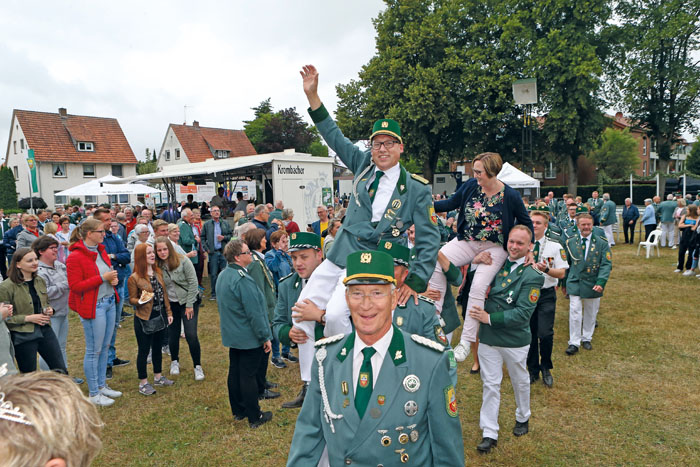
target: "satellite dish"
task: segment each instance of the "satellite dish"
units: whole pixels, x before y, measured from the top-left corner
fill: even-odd
[[[513,83],[513,95],[516,105],[520,105],[537,104],[537,86],[535,77],[517,80]]]

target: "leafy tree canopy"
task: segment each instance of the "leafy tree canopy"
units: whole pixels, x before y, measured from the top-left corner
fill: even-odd
[[[634,171],[635,168],[639,166],[638,147],[638,143],[636,139],[631,136],[628,129],[622,131],[611,128],[606,128],[601,137],[599,145],[591,152],[590,157],[591,161],[597,165],[598,169],[603,171],[607,177],[614,178],[621,178],[627,176]]]
[[[694,174],[700,174],[700,142],[696,142],[693,146],[686,160],[686,169]]]
[[[0,208],[5,209],[18,209],[18,202],[16,185],[14,175],[11,169],[6,166],[0,166]]]

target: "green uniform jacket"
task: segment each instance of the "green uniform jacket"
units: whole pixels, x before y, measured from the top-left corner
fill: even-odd
[[[530,323],[530,318],[536,307],[544,280],[543,275],[530,266],[520,265],[505,276],[502,268],[491,283],[491,288],[485,303],[485,311],[490,314],[491,325],[481,324],[479,328],[479,339],[481,343],[493,346],[512,348],[522,347],[530,344],[531,340]]]
[[[326,446],[331,466],[349,465],[371,465],[398,466],[403,465],[400,459],[401,454],[407,454],[410,465],[427,466],[464,466],[464,458],[461,425],[457,410],[456,393],[449,374],[450,364],[449,354],[416,342],[410,335],[394,327],[394,334],[373,389],[364,417],[360,419],[354,404],[353,363],[354,332],[338,341],[325,345],[333,337],[316,343],[327,352],[322,364],[324,371],[324,384],[330,411],[343,417],[333,421],[333,430],[325,418],[318,372],[319,363],[316,357],[312,367],[312,380],[297,421],[287,465],[303,467],[316,466]],[[414,393],[407,390],[405,380],[410,375],[420,382]],[[402,444],[397,440],[400,434],[410,435],[411,431],[416,431],[417,439]],[[418,408],[414,416],[408,416],[404,407],[410,401]],[[391,443],[382,444],[382,436],[389,436]]]
[[[180,229],[180,235],[178,243],[183,249],[187,253],[197,249],[197,242],[192,229],[191,225],[181,219],[177,222]],[[198,255],[196,255],[191,258],[189,258],[193,264],[198,264]]]
[[[592,197],[587,200],[587,204],[588,204],[592,214],[596,214],[596,215],[600,214],[600,212],[603,206],[604,202],[602,198],[593,199]]]
[[[295,272],[281,279],[278,286],[278,295],[272,322],[272,327],[273,333],[280,341],[284,345],[291,345],[292,343],[289,336],[289,332],[294,324],[292,318],[292,313],[291,308],[295,305],[302,290],[302,278]],[[323,327],[320,323],[316,323],[315,334],[316,340],[323,338]]]
[[[414,299],[411,297],[404,306],[397,306],[394,311],[393,316],[393,323],[401,330],[409,334],[417,334],[439,343],[444,346],[448,344],[436,313],[434,301],[419,295],[418,305],[415,305]]]
[[[34,331],[36,324],[29,322],[25,322],[26,316],[33,314],[34,310],[33,304],[27,283],[16,284],[7,277],[0,285],[0,302],[8,303],[13,305],[13,315],[5,321],[8,329],[14,332],[21,332],[30,333]],[[41,308],[49,306],[49,303],[46,286],[44,279],[37,275],[33,281],[35,289],[41,302]]]
[[[372,223],[372,204],[369,196],[367,183],[374,170],[370,150],[363,151],[346,138],[329,115],[326,108],[322,106],[314,111],[310,111],[310,115],[327,144],[333,149],[347,167],[354,173],[357,197],[351,195],[343,224],[335,237],[334,246],[329,252],[329,260],[340,267],[344,268],[348,254],[360,250],[375,250],[381,241],[403,242],[402,235],[411,225],[415,225],[416,239],[417,261],[411,265],[405,283],[415,291],[420,293],[426,290],[429,279],[433,272],[440,243],[440,235],[437,228],[437,221],[433,208],[431,189],[423,179],[416,179],[402,165],[399,180],[382,218],[378,223]]]
[[[263,304],[266,308],[268,315],[268,319],[272,322],[276,303],[276,292],[272,274],[266,266],[264,259],[259,258],[256,252],[251,251],[253,261],[247,268],[247,272],[253,279],[260,289],[264,296],[264,300]]]
[[[217,281],[217,301],[220,318],[220,324],[222,343],[225,347],[240,349],[251,349],[261,347],[264,343],[272,338],[264,297],[254,280],[250,276],[245,269],[235,264],[230,264],[219,275]]]
[[[213,219],[210,219],[203,224],[201,237],[202,247],[205,252],[215,251],[215,227]],[[220,217],[219,224],[220,222],[221,234],[225,238],[220,242],[222,250],[231,239],[233,234],[230,224],[224,219]]]
[[[172,271],[168,271],[167,267],[163,267],[163,278],[166,285],[170,282],[174,284],[176,293],[176,297],[169,297],[170,302],[175,301],[189,308],[193,307],[198,295],[198,282],[196,272],[194,266],[188,258],[180,255],[180,265]]]
[[[616,206],[614,202],[609,200],[603,203],[600,214],[600,224],[604,226],[617,224],[618,221],[616,211]]]
[[[673,216],[675,211],[678,206],[676,201],[671,200],[667,200],[660,203],[658,209],[659,216],[660,222],[665,223],[669,223],[674,222]]]
[[[612,268],[611,253],[606,238],[592,233],[588,254],[585,260],[581,237],[577,235],[567,238],[563,244],[567,251],[569,267],[565,276],[567,293],[582,298],[600,298],[603,294],[592,290],[592,286],[599,285],[604,288],[609,278]]]

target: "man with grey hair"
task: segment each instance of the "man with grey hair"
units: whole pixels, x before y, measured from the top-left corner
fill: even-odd
[[[319,219],[311,224],[311,228],[314,233],[320,236],[323,231],[327,230],[329,221],[328,211],[326,207],[320,204],[317,208],[317,214]]]
[[[637,207],[632,204],[630,198],[626,198],[622,213],[622,218],[625,241],[626,244],[634,244],[634,236],[635,226],[637,221],[639,217],[639,211]],[[629,236],[627,235],[629,230]]]
[[[284,205],[282,200],[277,200],[275,204],[275,209],[270,212],[270,220],[279,219],[280,221],[283,219],[283,215]]]
[[[603,193],[603,205],[600,211],[600,224],[604,231],[609,245],[611,247],[615,245],[615,242],[613,234],[613,227],[617,222],[616,204],[610,199],[609,193]]]
[[[668,247],[672,249],[675,245],[675,233],[674,214],[678,204],[674,199],[673,194],[668,194],[666,201],[661,202],[659,206],[659,211],[661,227],[660,247],[665,247],[668,239]]]
[[[649,198],[644,199],[645,207],[641,222],[644,226],[645,230],[645,239],[643,240],[648,240],[650,233],[655,230],[657,225],[656,220],[656,211],[653,205],[653,200]]]
[[[181,218],[177,224],[180,229],[180,236],[178,242],[178,244],[182,247],[186,254],[198,250],[200,239],[198,235],[196,235],[192,227],[193,215],[191,208],[184,208],[181,213]],[[198,265],[198,255],[188,256],[193,265]]]
[[[265,250],[266,252],[271,247],[270,242],[270,235],[277,230],[281,224],[281,220],[277,219],[273,219],[270,223],[270,213],[268,210],[266,205],[260,204],[255,207],[254,215],[252,222],[256,227],[265,230],[266,234],[265,238],[268,244]]]

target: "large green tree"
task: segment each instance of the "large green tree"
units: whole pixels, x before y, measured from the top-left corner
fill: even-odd
[[[700,64],[698,58],[700,47],[700,0],[648,0],[644,2],[633,0],[624,0],[619,3],[617,11],[621,22],[620,30],[624,43],[619,59],[620,67],[612,70],[611,80],[628,112],[648,130],[651,137],[657,141],[658,168],[662,173],[666,171],[672,156],[674,146],[682,132],[692,130],[694,121],[700,118]],[[660,191],[664,191],[665,179],[662,177]]]
[[[297,152],[310,153],[315,156],[328,156],[328,148],[321,143],[317,130],[305,123],[297,112],[295,108],[287,108],[274,112],[269,98],[253,108],[255,119],[244,122],[244,131],[258,153],[280,152],[289,148],[294,148]]]
[[[430,180],[437,169],[446,169],[448,161],[473,156],[486,150],[500,152],[508,159],[520,145],[520,129],[511,93],[511,86],[518,66],[509,49],[499,46],[502,29],[497,14],[501,1],[453,0],[427,1],[415,0],[385,0],[386,8],[375,20],[377,54],[360,70],[358,79],[337,87],[339,101],[336,119],[345,134],[352,139],[367,139],[373,121],[380,118],[393,118],[400,123],[405,143],[407,160],[422,167],[423,175]]]
[[[11,169],[6,166],[0,166],[0,208],[5,209],[18,209],[18,201],[16,185],[14,175]]]
[[[591,152],[590,157],[591,161],[597,165],[600,174],[601,170],[607,177],[614,178],[621,178],[627,176],[631,173],[639,166],[638,143],[636,139],[630,135],[628,128],[622,131],[607,127],[601,136],[599,145]]]
[[[700,174],[700,142],[696,142],[693,146],[686,160],[686,169],[690,172],[697,175]]]

